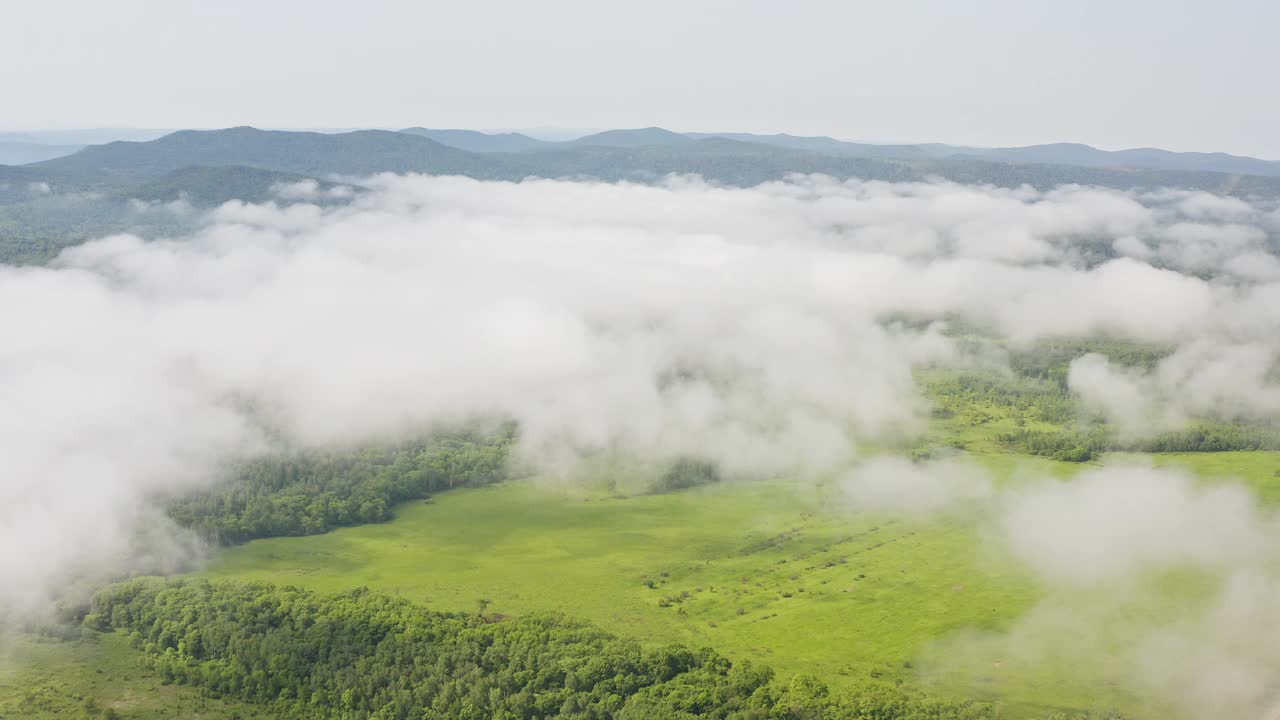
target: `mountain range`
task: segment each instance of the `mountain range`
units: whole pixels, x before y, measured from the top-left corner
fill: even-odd
[[[154,181],[183,168],[241,166],[321,178],[391,172],[456,174],[485,179],[517,180],[526,177],[586,177],[608,180],[648,181],[672,173],[699,174],[712,181],[732,185],[750,185],[800,172],[879,180],[920,180],[932,177],[1009,186],[1028,184],[1043,188],[1070,182],[1122,188],[1183,187],[1233,193],[1280,194],[1280,163],[1215,153],[1176,153],[1158,150],[1102,151],[1087,146],[1067,144],[987,149],[940,145],[876,145],[844,142],[832,138],[741,134],[681,134],[659,128],[612,130],[564,142],[542,141],[523,134],[413,128],[404,131],[366,130],[336,133],[260,130],[249,126],[209,131],[181,130],[147,142],[121,141],[89,146],[71,154],[22,166],[46,181],[100,189]]]
[[[985,148],[935,143],[917,144],[875,144],[844,141],[825,136],[798,136],[786,134],[716,133],[678,133],[655,127],[630,130],[611,130],[568,141],[552,142],[517,133],[487,133],[471,130],[438,130],[416,127],[401,131],[430,138],[445,145],[474,152],[525,152],[577,146],[638,147],[653,145],[681,145],[693,140],[720,138],[840,156],[904,160],[923,160],[962,156],[1015,164],[1056,164],[1089,167],[1199,171],[1270,176],[1280,176],[1280,162],[1221,153],[1175,152],[1153,148],[1142,148],[1108,151],[1077,143],[1058,143],[1019,147]]]
[[[128,200],[162,204],[181,198],[189,205],[210,207],[234,198],[257,203],[277,199],[276,186],[305,180],[345,183],[359,191],[359,179],[382,172],[462,175],[478,179],[516,181],[531,177],[587,179],[649,183],[673,174],[694,175],[726,186],[750,186],[799,173],[895,182],[945,179],[957,182],[1046,189],[1069,183],[1125,189],[1188,188],[1235,195],[1280,198],[1280,167],[1272,162],[1217,153],[1178,153],[1149,149],[1109,152],[1072,144],[987,149],[945,145],[880,145],[845,142],[831,138],[733,133],[678,133],[660,128],[610,130],[566,141],[548,141],[522,134],[417,128],[336,132],[262,130],[247,126],[216,130],[181,130],[148,140],[122,140],[87,146],[64,155],[25,164],[0,164],[0,262],[42,262],[67,245],[110,232],[174,233],[176,218],[137,214]],[[10,137],[6,142],[30,142]]]

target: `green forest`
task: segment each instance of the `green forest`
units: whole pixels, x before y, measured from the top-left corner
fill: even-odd
[[[836,696],[817,678],[800,675],[783,684],[775,683],[770,669],[732,663],[712,650],[670,645],[650,650],[577,621],[555,616],[507,618],[486,615],[483,604],[473,613],[439,613],[410,602],[359,589],[327,597],[285,586],[144,579],[112,586],[98,593],[84,624],[93,631],[125,633],[165,681],[194,685],[214,697],[228,696],[264,704],[278,718],[517,720],[555,717],[585,720],[621,719],[801,720],[827,718],[855,720],[979,720],[996,717],[991,707],[976,703],[950,703],[926,699],[905,691],[881,689],[846,697]]]
[[[183,525],[198,531],[203,537],[215,543],[232,544],[263,537],[313,535],[344,526],[390,520],[394,505],[412,499],[419,499],[441,490],[482,485],[504,479],[513,430],[509,428],[490,433],[474,432],[438,433],[419,443],[368,447],[346,452],[324,451],[300,452],[254,462],[239,470],[227,481],[205,492],[185,496],[170,503],[170,514]]]

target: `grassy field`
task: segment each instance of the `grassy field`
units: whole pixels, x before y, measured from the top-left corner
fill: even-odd
[[[1046,662],[1025,665],[979,654],[977,669],[938,661],[941,650],[954,638],[1006,627],[1040,600],[1035,584],[984,545],[976,519],[954,516],[924,520],[858,513],[832,488],[784,482],[725,484],[666,494],[619,497],[578,492],[523,482],[453,492],[400,507],[393,523],[338,530],[325,536],[258,541],[224,552],[204,574],[214,577],[262,580],[330,591],[364,585],[447,609],[506,614],[552,611],[584,617],[620,634],[656,643],[673,640],[714,647],[732,658],[766,662],[784,675],[807,671],[849,688],[870,678],[925,686],[936,692],[998,701],[1012,718],[1070,708],[1119,708],[1140,716],[1144,704],[1107,683],[1104,665]],[[1163,455],[1154,462],[1184,466],[1207,477],[1240,476],[1267,496],[1275,496],[1280,458],[1275,452]],[[1031,473],[1068,475],[1085,466],[994,453],[978,459],[1004,479]]]
[[[997,622],[1032,601],[1032,591],[1021,578],[979,567],[972,529],[959,521],[916,525],[895,519],[838,512],[813,487],[800,491],[786,484],[733,485],[625,499],[574,497],[522,483],[444,494],[430,503],[409,504],[392,523],[341,530],[322,537],[255,542],[223,554],[207,575],[290,583],[324,591],[363,585],[399,594],[447,610],[475,610],[482,599],[490,613],[557,611],[588,618],[617,633],[657,642],[676,640],[716,647],[739,657],[764,661],[785,672],[808,671],[827,676],[908,676],[905,667],[923,640],[959,627]]]
[[[1158,466],[1184,468],[1211,482],[1228,481],[1242,481],[1267,505],[1280,505],[1280,452],[1260,451],[1242,451],[1236,452],[1202,453],[1174,453],[1151,455],[1118,455],[1117,459],[1149,460]]]
[[[6,657],[0,659],[0,720],[58,720],[119,717],[131,720],[246,720],[262,716],[253,705],[201,697],[194,688],[163,684],[159,677],[142,665],[142,656],[128,646],[126,638],[118,634],[100,635],[94,640],[72,642],[25,637],[5,647]]]
[[[1166,712],[1108,682],[1115,674],[1106,662],[1119,648],[1099,648],[1096,657],[1018,658],[983,637],[996,637],[1044,599],[1035,583],[984,540],[980,516],[955,514],[925,519],[858,512],[833,485],[781,481],[719,484],[672,493],[624,496],[576,483],[524,481],[450,492],[401,505],[393,522],[341,529],[324,535],[256,541],[221,552],[203,576],[291,584],[327,592],[366,586],[445,609],[501,615],[551,611],[587,619],[618,634],[653,644],[675,641],[713,647],[733,659],[768,663],[784,677],[805,671],[846,690],[865,682],[904,683],[944,695],[996,701],[1007,718],[1041,716],[1056,710],[1117,708],[1138,719],[1167,717]],[[9,670],[0,670],[0,718],[102,717],[110,709],[129,719],[261,717],[251,708],[202,698],[192,690],[162,685],[119,638],[107,636],[96,642],[57,643],[25,639],[11,654]],[[1021,408],[964,396],[951,403],[951,414],[936,418],[921,449],[963,448],[1005,484],[1030,476],[1068,476],[1099,463],[1073,464],[1005,452],[996,437],[1019,428],[1053,430],[1032,405]],[[1280,452],[1224,452],[1105,457],[1105,462],[1145,462],[1186,468],[1206,480],[1241,479],[1268,503],[1280,503]],[[1195,597],[1193,580],[1163,608],[1146,605],[1125,610],[1136,623],[1186,607]]]
[[[1033,581],[989,551],[973,517],[918,519],[860,514],[829,486],[778,482],[714,485],[675,493],[621,497],[524,482],[453,492],[399,507],[394,522],[345,529],[320,536],[259,541],[227,550],[204,572],[208,576],[265,580],[331,591],[365,585],[452,610],[484,609],[489,615],[553,611],[584,617],[620,634],[654,643],[676,640],[715,647],[732,658],[765,662],[785,675],[806,671],[848,688],[867,681],[908,683],[945,694],[996,701],[1010,718],[1044,714],[1051,709],[1119,707],[1136,717],[1160,717],[1159,713],[1106,682],[1107,668],[1101,662],[1081,663],[1072,658],[1026,665],[1001,655],[1002,648],[971,643],[964,664],[948,656],[956,643],[987,630],[1002,630],[1042,599]],[[9,647],[0,672],[0,719],[69,717],[182,718],[221,720],[262,716],[255,707],[204,698],[191,688],[164,685],[116,635],[70,643],[27,638]],[[1147,455],[1157,465],[1183,466],[1209,480],[1240,477],[1271,503],[1280,499],[1280,452]],[[1028,474],[1070,475],[1085,466],[1005,454],[980,454],[976,458],[1006,482]],[[1159,610],[1144,606],[1132,612],[1147,616]]]
[[[848,685],[876,677],[885,682],[918,680],[914,662],[933,640],[967,628],[995,629],[1025,611],[1038,597],[1031,583],[1016,571],[984,556],[974,523],[959,518],[919,521],[855,513],[840,496],[821,487],[775,482],[719,485],[682,492],[624,498],[575,494],[523,482],[455,492],[399,508],[397,520],[387,524],[344,529],[321,537],[262,540],[225,552],[206,573],[210,576],[294,584],[318,590],[338,590],[362,585],[399,594],[447,610],[476,610],[483,600],[489,613],[560,612],[585,617],[617,633],[655,643],[675,640],[714,647],[732,657],[764,662],[785,675],[806,671]],[[1051,684],[1028,683],[1019,695],[1003,698],[1014,706],[1070,705],[1071,697],[1055,697]],[[946,688],[947,677],[934,677],[933,682]],[[995,465],[1022,464],[1001,457]]]

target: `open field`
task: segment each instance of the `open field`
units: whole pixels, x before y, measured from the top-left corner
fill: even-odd
[[[1280,504],[1280,452],[1254,451],[1206,453],[1176,453],[1145,455],[1121,455],[1122,458],[1149,459],[1157,466],[1185,468],[1210,481],[1226,481],[1237,480],[1243,482],[1265,503],[1271,505]]]
[[[769,664],[784,678],[807,672],[844,691],[869,683],[904,684],[944,697],[985,700],[999,705],[1001,717],[1041,717],[1057,711],[1118,709],[1138,719],[1165,717],[1163,709],[1113,683],[1126,634],[1123,626],[1097,633],[1109,643],[1084,663],[1078,655],[1020,657],[998,639],[1047,597],[1032,578],[989,540],[982,506],[929,517],[869,513],[854,506],[834,481],[727,482],[660,494],[616,493],[607,468],[584,481],[524,480],[450,491],[399,505],[391,522],[347,527],[319,535],[258,540],[222,550],[202,576],[263,581],[334,593],[365,585],[448,611],[482,611],[491,616],[555,612],[588,620],[616,634],[655,646],[672,641],[713,648],[731,658]],[[0,717],[100,717],[112,710],[128,718],[259,718],[262,709],[202,697],[193,689],[164,685],[116,635],[91,642],[25,641],[16,649],[21,668],[0,676]],[[1141,462],[1185,468],[1208,482],[1239,479],[1270,504],[1280,500],[1280,452],[1113,453],[1082,464],[1008,452],[998,438],[1021,428],[1059,433],[1070,423],[1052,422],[1024,395],[1013,404],[944,393],[932,401],[952,412],[934,418],[919,448],[934,456],[961,448],[1003,486],[1039,477],[1065,477],[1104,463]],[[1202,599],[1196,577],[1168,578],[1169,586],[1116,616],[1139,626],[1186,611]],[[1098,598],[1056,598],[1059,611],[1070,613]],[[892,450],[863,447],[870,456]]]
[[[483,611],[491,616],[557,612],[591,621],[613,632],[654,646],[671,641],[714,648],[733,659],[767,663],[784,678],[806,672],[846,691],[865,683],[905,684],[939,695],[996,702],[1003,718],[1038,717],[1057,711],[1118,709],[1137,719],[1162,717],[1164,710],[1112,683],[1123,628],[1103,632],[1112,642],[1087,663],[1074,656],[1015,658],[996,639],[1045,599],[1036,582],[985,538],[982,508],[935,516],[893,516],[859,511],[833,482],[730,482],[659,494],[619,495],[606,483],[524,480],[447,492],[398,506],[392,522],[343,528],[323,535],[259,540],[223,550],[202,576],[295,585],[326,592],[368,586],[446,611]],[[261,708],[201,697],[195,689],[164,685],[118,635],[106,635],[93,642],[24,641],[15,649],[19,668],[0,673],[0,718],[54,717],[201,718],[260,717]],[[962,447],[1002,485],[1044,476],[1065,477],[1108,462],[1142,462],[1186,468],[1207,482],[1240,479],[1269,504],[1280,500],[1280,453],[1260,451],[1156,454],[1114,453],[1089,463],[1070,463],[1001,451],[998,434],[1031,423],[1052,431],[1056,425],[1035,420],[1032,412],[966,397],[950,417],[935,418],[924,447]],[[1166,601],[1133,606],[1120,615],[1139,624],[1184,611],[1200,600],[1196,577],[1173,578]]]
[[[504,614],[555,611],[583,617],[617,633],[655,643],[673,640],[714,647],[731,657],[766,662],[784,675],[806,671],[847,687],[868,679],[926,685],[936,690],[1001,702],[1012,716],[1078,707],[1139,709],[1138,702],[1099,680],[1096,667],[1019,666],[995,661],[991,672],[952,672],[948,663],[938,663],[934,644],[965,633],[1003,628],[1034,605],[1040,596],[1033,582],[985,545],[975,519],[955,516],[925,520],[858,513],[831,487],[778,482],[718,485],[673,493],[622,498],[569,492],[522,482],[454,492],[402,506],[391,523],[342,529],[324,536],[257,541],[226,551],[205,574],[215,577],[269,581],[328,591],[364,586],[395,593],[445,610],[474,610],[484,601],[486,612]],[[1182,464],[1208,476],[1239,474],[1265,493],[1280,461],[1273,452],[1161,457],[1157,462]],[[1081,466],[1002,454],[981,458],[1000,478],[1032,471],[1068,474]]]
[[[262,716],[255,706],[230,700],[204,698],[196,688],[163,683],[160,677],[143,665],[143,657],[130,647],[122,634],[113,632],[85,641],[65,641],[24,638],[6,649],[12,662],[0,664],[0,720],[29,720],[126,717],[130,720],[246,720]]]
[[[322,537],[260,541],[227,552],[207,573],[212,576],[264,580],[330,591],[365,585],[452,610],[474,610],[483,598],[490,612],[509,614],[552,610],[585,617],[615,632],[655,642],[683,641],[766,662],[785,672],[807,671],[832,676],[906,678],[905,667],[923,640],[969,624],[989,624],[1027,605],[1032,590],[1017,576],[978,570],[973,531],[957,521],[919,525],[884,517],[848,515],[827,508],[819,490],[802,491],[780,484],[728,486],[625,499],[574,497],[518,483],[446,494],[429,503],[409,504],[392,523],[342,530]]]

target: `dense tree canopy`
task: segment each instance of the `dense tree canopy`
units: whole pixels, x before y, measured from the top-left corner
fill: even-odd
[[[509,427],[495,433],[463,432],[435,435],[425,441],[403,445],[364,448],[360,450],[298,453],[252,463],[241,469],[230,481],[203,492],[173,501],[169,512],[181,524],[197,530],[216,542],[237,543],[261,537],[319,534],[343,526],[389,520],[395,503],[421,498],[439,490],[481,485],[504,478],[508,451],[514,435]]]
[[[144,578],[108,587],[98,594],[84,624],[93,630],[126,632],[166,680],[198,686],[211,694],[261,703],[272,715],[284,718],[513,720],[543,718],[658,720],[732,719],[979,720],[997,716],[993,708],[979,703],[939,701],[876,685],[851,697],[837,697],[820,681],[804,674],[779,684],[767,668],[733,663],[709,649],[695,650],[676,644],[649,650],[588,625],[554,616],[506,618],[435,612],[414,603],[361,589],[338,595],[321,595],[289,587]]]

